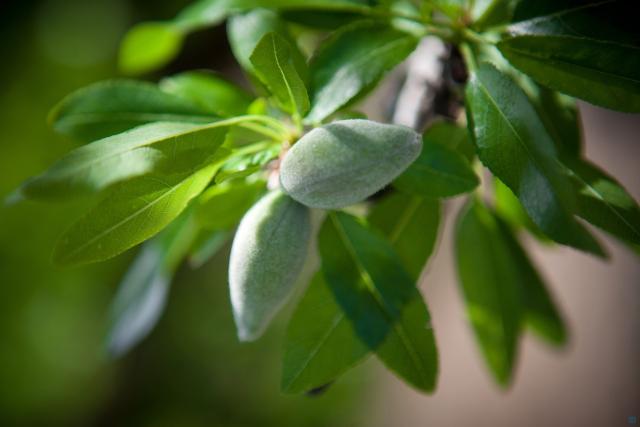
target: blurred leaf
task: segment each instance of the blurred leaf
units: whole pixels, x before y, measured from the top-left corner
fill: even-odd
[[[504,222],[498,220],[499,229],[509,251],[511,260],[517,268],[520,276],[518,283],[522,288],[522,297],[525,321],[527,326],[533,330],[539,337],[556,346],[563,346],[567,341],[567,331],[561,316],[553,301],[549,292],[544,282],[518,241],[509,228]]]
[[[470,123],[480,160],[503,182],[515,193],[532,220],[546,235],[556,241],[600,256],[604,254],[598,243],[581,224],[576,221],[573,215],[577,206],[576,195],[558,160],[554,144],[526,95],[512,80],[492,66],[485,63],[471,76],[466,93],[467,105],[471,118]]]
[[[22,194],[30,198],[51,199],[69,198],[82,194],[99,191],[115,183],[143,175],[152,171],[174,172],[184,172],[207,162],[214,156],[224,140],[228,126],[198,125],[182,123],[153,123],[81,147],[71,152],[58,161],[42,174],[25,182],[21,189]]]
[[[640,209],[637,203],[617,181],[594,165],[586,161],[580,160],[575,160],[567,164],[569,168],[568,172],[573,179],[576,189],[579,193],[577,214],[584,219],[625,242],[638,245],[640,241]]]
[[[296,68],[290,45],[284,38],[274,33],[268,33],[259,41],[250,57],[251,62],[255,68],[257,75],[266,85],[284,109],[295,116],[301,117],[309,110],[309,100],[306,87]]]
[[[119,69],[127,74],[142,74],[160,68],[170,62],[178,53],[181,47],[184,35],[180,28],[171,23],[159,22],[148,22],[136,25],[126,35],[122,42],[118,60]]]
[[[520,0],[476,0],[472,2],[471,14],[473,21],[473,27],[479,29],[483,29],[509,22],[511,20],[515,10]]]
[[[323,30],[335,30],[356,20],[362,18],[362,15],[354,12],[336,11],[302,10],[290,10],[281,12],[282,18],[287,21],[301,25],[308,28]]]
[[[312,93],[311,110],[306,118],[310,122],[317,122],[321,121],[373,87],[386,73],[400,63],[413,51],[417,44],[417,39],[410,35],[373,22],[360,22],[337,31],[320,47],[311,65],[311,79]]]
[[[175,22],[180,26],[191,31],[201,28],[215,25],[223,21],[229,14],[264,8],[268,8],[288,10],[315,10],[364,12],[368,10],[368,2],[364,0],[199,0],[187,7],[176,17]]]
[[[281,388],[286,393],[302,393],[322,386],[334,380],[340,375],[364,359],[369,353],[369,348],[359,340],[341,308],[336,302],[321,273],[317,272],[313,278],[289,322],[286,335],[283,360]]]
[[[223,79],[212,73],[201,71],[191,71],[165,78],[159,82],[160,89],[166,92],[186,99],[206,111],[221,117],[230,117],[245,114],[253,100],[252,96],[239,87]]]
[[[160,121],[180,121],[202,123],[213,121],[214,117],[205,109],[194,103],[161,91],[157,86],[149,83],[131,80],[120,79],[96,83],[76,91],[64,98],[50,113],[49,120],[56,131],[86,141],[91,141],[113,135],[146,123]]]
[[[258,151],[254,149],[251,153],[243,152],[242,148],[231,154],[215,177],[216,184],[219,184],[229,179],[245,177],[262,170],[267,163],[278,157],[281,150],[280,144],[267,144]]]
[[[150,22],[138,24],[126,34],[120,49],[119,64],[121,71],[130,74],[140,74],[152,71],[161,67],[173,60],[180,50],[185,36],[192,32],[219,24],[232,15],[249,11],[259,13],[273,13],[258,8],[270,8],[290,10],[340,11],[344,12],[365,13],[370,9],[366,0],[200,0],[192,3],[180,12],[173,20],[164,22]],[[236,27],[235,35],[241,37],[242,32],[254,33],[255,25],[249,25],[243,28]],[[243,66],[249,65],[237,56]],[[254,39],[257,42],[266,31]],[[251,48],[246,56],[252,52]],[[231,41],[232,47],[235,42]]]
[[[226,181],[221,184],[215,185],[206,190],[199,198],[196,210],[196,216],[198,223],[207,228],[213,230],[223,230],[232,228],[237,224],[245,213],[256,201],[265,189],[265,182],[261,180],[251,182],[241,181],[237,182],[231,181]]]
[[[64,233],[55,249],[54,261],[59,264],[81,264],[106,260],[144,241],[159,232],[183,211],[191,199],[200,193],[210,181],[218,166],[213,164],[194,173],[165,176],[146,175],[127,182],[114,189],[111,193]]]
[[[451,125],[452,133],[442,132],[442,125],[435,132],[427,131],[423,138],[423,145],[421,154],[408,169],[404,172],[394,181],[394,185],[401,190],[414,195],[431,198],[440,198],[449,197],[468,192],[478,186],[479,180],[465,157],[447,146],[447,142],[458,135],[452,129],[460,129]]]
[[[632,2],[620,1],[609,1],[589,4],[518,23],[508,28],[509,35],[498,44],[499,49],[514,66],[544,85],[603,107],[628,112],[640,112],[640,50],[634,10]]]
[[[461,211],[456,228],[455,247],[458,273],[467,308],[467,313],[484,356],[497,382],[503,386],[507,386],[512,377],[523,310],[521,304],[522,299],[519,286],[520,275],[509,248],[502,239],[500,228],[492,213],[479,202],[473,200]]]
[[[375,234],[354,218],[344,213],[332,213],[320,231],[319,242],[323,274],[337,301],[351,322],[359,338],[374,351],[387,367],[413,386],[422,391],[434,390],[437,374],[437,354],[429,314],[420,294],[391,246],[381,237]]]
[[[434,12],[442,13],[453,20],[459,20],[466,12],[467,0],[432,0],[430,1],[424,1],[421,6],[424,14],[431,14]]]
[[[185,212],[160,233],[144,244],[123,279],[110,309],[110,326],[106,341],[109,353],[114,356],[120,356],[127,352],[151,332],[164,310],[169,286],[175,271],[188,251],[196,231],[189,212]]]
[[[395,193],[375,205],[369,216],[370,223],[385,234],[402,261],[404,266],[413,279],[417,281],[427,261],[433,252],[437,238],[440,219],[440,206],[438,201],[413,197],[399,193]]]
[[[231,234],[229,231],[223,230],[216,230],[212,231],[206,230],[201,230],[189,252],[188,261],[193,268],[198,268],[203,265],[216,255],[219,251],[229,239]]]
[[[257,73],[250,59],[251,55],[260,41],[267,33],[276,33],[289,43],[289,51],[294,65],[299,75],[305,83],[308,79],[308,72],[305,58],[298,48],[295,40],[291,35],[284,21],[280,18],[278,14],[272,11],[263,9],[256,9],[243,14],[234,15],[229,20],[227,24],[227,32],[230,45],[236,59],[241,66],[252,75],[256,75]]]

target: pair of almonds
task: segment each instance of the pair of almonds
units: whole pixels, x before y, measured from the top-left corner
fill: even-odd
[[[285,156],[280,169],[280,181],[283,191],[275,190],[265,196],[250,209],[241,221],[233,242],[229,267],[231,302],[240,340],[254,340],[262,334],[271,320],[288,299],[304,264],[311,235],[310,208],[339,209],[365,199],[387,185],[408,167],[419,155],[422,145],[420,135],[405,126],[381,124],[366,120],[344,120],[314,129],[299,140]]]

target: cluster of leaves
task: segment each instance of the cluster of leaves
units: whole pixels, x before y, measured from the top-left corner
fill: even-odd
[[[520,231],[602,257],[606,252],[580,220],[585,220],[635,248],[640,244],[640,208],[618,182],[584,158],[578,113],[573,96],[616,111],[640,112],[640,37],[634,27],[629,1],[592,2],[513,0],[198,0],[171,21],[139,24],[124,39],[120,60],[124,72],[141,73],[158,68],[173,59],[187,33],[226,21],[232,52],[256,89],[252,94],[209,72],[188,72],[163,79],[157,84],[121,79],[98,83],[73,93],[56,107],[49,118],[56,130],[86,143],[19,188],[26,199],[58,200],[98,193],[100,200],[63,235],[53,257],[60,264],[76,264],[106,260],[144,242],[114,301],[108,348],[117,355],[126,351],[148,333],[161,313],[173,273],[185,258],[196,266],[205,262],[225,243],[247,210],[276,182],[281,157],[313,128],[356,115],[350,108],[411,53],[424,35],[436,35],[462,53],[469,75],[464,92],[466,117],[433,123],[424,134],[420,155],[403,173],[385,178],[394,181],[381,199],[357,201],[360,208],[343,211],[337,205],[326,211],[317,238],[321,264],[290,319],[284,350],[282,390],[303,393],[325,385],[373,353],[393,372],[420,391],[434,390],[438,369],[437,352],[429,313],[416,283],[437,242],[441,200],[470,193],[457,221],[455,250],[460,282],[469,317],[483,355],[498,384],[509,384],[521,335],[528,328],[553,345],[565,344],[568,333],[543,281],[517,239]],[[372,154],[365,139],[349,147],[371,163],[351,171],[334,171],[342,177],[335,191],[357,194],[377,168],[386,170],[395,148]],[[483,187],[493,187],[492,198],[480,192],[478,173],[481,164],[494,175]],[[324,161],[322,152],[309,163]]]

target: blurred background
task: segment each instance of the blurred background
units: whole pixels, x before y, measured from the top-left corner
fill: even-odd
[[[281,345],[286,313],[264,338],[253,344],[237,343],[226,288],[226,250],[201,269],[181,268],[171,290],[167,311],[150,337],[125,358],[113,362],[105,356],[103,345],[109,303],[133,253],[128,253],[103,264],[64,270],[51,266],[50,255],[57,237],[85,207],[80,203],[62,205],[26,203],[0,208],[0,426],[465,426],[627,426],[640,411],[640,262],[631,252],[603,235],[613,257],[608,264],[566,248],[529,245],[570,325],[571,341],[567,348],[558,352],[528,337],[523,343],[513,386],[507,391],[498,390],[487,373],[464,315],[451,255],[451,228],[458,201],[449,204],[438,253],[430,262],[422,286],[431,310],[441,358],[440,383],[434,396],[423,396],[408,388],[372,359],[339,380],[328,392],[316,397],[282,395],[279,391]],[[51,132],[45,121],[49,109],[67,93],[89,83],[118,75],[115,65],[118,42],[129,26],[142,20],[171,18],[188,0],[6,0],[0,3],[1,58],[0,77],[0,198],[9,193],[25,178],[39,172],[74,145]],[[581,105],[588,157],[614,174],[637,200],[640,196],[640,118]],[[215,69],[233,80],[243,82],[230,54],[223,27],[189,35],[184,51],[162,74],[197,68]],[[377,93],[383,99],[388,86]]]

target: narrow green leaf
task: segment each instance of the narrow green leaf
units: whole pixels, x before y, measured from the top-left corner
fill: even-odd
[[[477,29],[483,29],[506,23],[510,21],[520,0],[476,0],[471,2],[472,6],[470,13],[473,21],[473,27]]]
[[[204,110],[220,117],[230,117],[245,114],[253,101],[253,97],[241,88],[219,77],[214,73],[193,71],[186,72],[163,79],[159,84],[160,89],[166,92],[183,98],[192,102]]]
[[[85,141],[92,141],[116,134],[140,125],[152,122],[163,121],[202,123],[213,121],[214,117],[209,111],[194,103],[164,92],[151,83],[121,79],[96,83],[76,91],[65,98],[53,109],[49,116],[49,120],[57,132]]]
[[[549,291],[541,277],[509,227],[503,222],[498,220],[499,229],[509,251],[512,263],[517,267],[519,275],[519,283],[521,287],[522,304],[524,311],[524,320],[527,326],[541,338],[553,345],[560,346],[566,344],[568,334],[562,317],[555,305]]]
[[[323,274],[337,301],[351,322],[360,340],[375,352],[387,367],[413,386],[422,391],[434,390],[437,373],[437,354],[429,314],[420,294],[390,244],[352,217],[343,213],[331,214],[320,231],[319,242]]]
[[[285,393],[302,393],[322,386],[333,381],[340,375],[364,359],[370,352],[369,348],[359,340],[341,308],[336,302],[321,273],[316,273],[289,322],[285,340],[281,387]]]
[[[126,35],[121,46],[119,61],[120,68],[125,72],[131,74],[139,74],[152,71],[165,65],[175,58],[181,47],[185,36],[192,32],[217,25],[232,15],[245,12],[260,11],[260,7],[294,11],[299,10],[351,12],[361,14],[368,13],[370,9],[367,0],[200,0],[192,3],[185,8],[172,20],[165,22],[155,22],[143,23],[136,26]],[[242,30],[245,32],[254,32],[253,26],[249,25]],[[241,61],[241,65],[249,65]],[[241,32],[239,26],[237,34]]]
[[[310,122],[319,122],[347,105],[356,98],[369,90],[390,70],[400,63],[413,51],[417,44],[417,39],[410,35],[373,22],[361,22],[337,31],[330,39],[321,46],[311,65],[311,78],[312,94],[311,109],[306,120]]]
[[[243,14],[234,15],[230,18],[227,24],[227,33],[232,51],[236,59],[242,67],[252,75],[258,75],[250,59],[251,55],[262,38],[269,33],[276,33],[287,41],[292,61],[301,79],[306,82],[308,79],[308,72],[305,58],[298,48],[295,40],[291,35],[286,24],[277,13],[270,10],[262,9],[255,9]]]
[[[195,227],[189,212],[185,212],[160,233],[143,246],[127,272],[120,285],[110,309],[109,319],[110,325],[106,341],[107,349],[112,356],[121,356],[147,336],[155,326],[164,310],[170,283],[175,271],[184,257],[195,235]]]
[[[479,184],[479,180],[465,157],[447,146],[447,142],[455,137],[457,132],[449,134],[442,132],[439,126],[436,132],[427,131],[423,138],[423,145],[421,154],[408,169],[404,172],[394,181],[394,185],[401,190],[421,197],[436,198],[450,197],[473,190]],[[453,130],[457,128],[452,126]]]
[[[480,160],[517,195],[525,210],[536,225],[553,240],[600,256],[604,254],[598,243],[574,217],[577,205],[576,196],[569,180],[564,174],[553,142],[526,95],[511,79],[489,64],[484,64],[472,75],[466,90],[467,107],[471,117],[470,124]]]
[[[544,85],[603,107],[628,112],[640,112],[640,39],[637,34],[633,3],[625,1],[606,1],[593,3],[515,24],[508,28],[509,35],[498,44],[499,49],[514,66]]]
[[[461,211],[456,228],[455,247],[458,273],[467,308],[467,313],[484,357],[498,383],[503,386],[508,385],[512,377],[522,316],[521,297],[519,285],[520,275],[512,259],[508,247],[501,237],[499,226],[494,216],[480,202],[472,201]]]
[[[105,260],[117,255],[151,237],[161,230],[183,211],[191,199],[200,193],[210,181],[218,165],[213,165],[200,170],[194,173],[165,176],[148,175],[126,182],[114,190],[68,230],[64,233],[54,251],[54,261],[59,264],[81,264]]]
[[[399,193],[395,193],[375,205],[369,216],[370,223],[385,234],[402,261],[404,266],[414,281],[417,281],[427,261],[433,252],[437,238],[440,219],[440,205],[438,201],[413,197]]]
[[[594,165],[582,160],[575,160],[568,163],[568,172],[572,178],[576,189],[579,193],[577,214],[584,219],[625,242],[633,244],[640,244],[640,209],[637,203],[617,181]]]
[[[522,206],[519,200],[509,188],[497,178],[494,179],[494,207],[497,214],[512,227],[516,229],[524,228],[541,241],[545,243],[550,243],[549,239],[543,233],[530,218]]]
[[[527,75],[516,69],[509,63],[494,45],[483,45],[479,51],[482,59],[493,64],[501,71],[513,79],[527,95],[544,125],[549,135],[555,143],[560,158],[570,157],[571,158],[578,157],[582,151],[582,139],[579,115],[575,99],[563,94],[540,85]]]
[[[178,53],[182,44],[184,35],[180,28],[171,23],[161,22],[149,22],[136,25],[126,35],[122,42],[118,59],[119,67],[125,74],[142,74],[160,68],[170,62]]]
[[[196,209],[196,217],[199,223],[204,227],[213,230],[223,230],[232,228],[237,224],[245,213],[256,201],[263,192],[265,188],[265,182],[261,180],[251,182],[243,181],[236,182],[232,181],[228,181],[211,187],[207,190],[199,197]]]
[[[284,109],[290,113],[301,117],[309,110],[309,99],[305,85],[295,66],[290,45],[284,38],[275,33],[267,33],[258,43],[250,57],[252,63],[259,77],[267,86]]]
[[[289,10],[319,10],[364,12],[368,10],[368,2],[364,0],[200,0],[193,3],[183,10],[175,19],[176,24],[182,28],[192,31],[210,26],[216,25],[222,21],[231,14],[266,8]]]
[[[26,182],[21,189],[22,194],[30,198],[51,199],[68,198],[104,189],[118,182],[136,177],[154,171],[173,173],[190,170],[211,160],[224,141],[228,126],[200,125],[167,122],[149,124],[81,147],[71,152],[58,161],[42,174]]]

